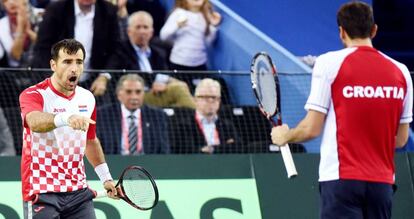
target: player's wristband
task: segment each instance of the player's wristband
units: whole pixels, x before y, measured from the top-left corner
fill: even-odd
[[[97,165],[94,169],[97,174],[99,178],[102,183],[105,183],[106,181],[113,180],[113,179],[109,171],[109,169],[107,163],[103,163],[98,165]]]
[[[65,113],[59,113],[55,115],[54,119],[54,123],[56,127],[60,127],[69,125],[69,117],[73,114]]]

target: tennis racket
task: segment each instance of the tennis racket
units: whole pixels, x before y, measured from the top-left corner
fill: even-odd
[[[281,113],[280,104],[280,94],[279,81],[276,69],[270,57],[267,53],[263,52],[258,52],[254,57],[251,64],[251,79],[253,91],[257,100],[260,110],[265,117],[271,122],[273,126],[277,126],[282,125]],[[297,175],[297,171],[293,160],[291,152],[288,144],[280,147],[281,154],[285,165],[288,177],[289,178],[293,177]]]
[[[152,176],[143,167],[137,166],[128,166],[122,173],[116,185],[117,190],[123,193],[118,197],[120,198],[132,206],[140,210],[148,210],[153,208],[157,205],[159,197],[158,190],[155,182]],[[107,197],[107,193],[106,189],[101,191],[97,191],[97,198]]]

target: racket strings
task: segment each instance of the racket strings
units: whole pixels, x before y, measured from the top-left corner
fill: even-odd
[[[130,169],[125,173],[122,184],[126,195],[130,201],[136,205],[141,208],[152,208],[155,203],[156,195],[151,181],[146,174],[145,174],[138,169]]]
[[[258,100],[262,106],[264,111],[269,114],[275,113],[277,109],[277,93],[275,77],[273,73],[272,63],[264,56],[259,56],[255,62],[252,73],[251,77]]]

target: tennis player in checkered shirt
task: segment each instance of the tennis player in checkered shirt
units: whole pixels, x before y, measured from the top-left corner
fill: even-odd
[[[76,85],[83,71],[84,66],[85,50],[82,44],[71,38],[57,43],[52,47],[50,65],[53,71],[53,75],[45,80],[24,90],[20,95],[20,104],[23,121],[23,145],[21,167],[22,186],[24,213],[24,218],[81,218],[85,219],[96,218],[92,199],[96,196],[95,192],[89,189],[87,184],[83,157],[85,155],[94,168],[110,197],[116,199],[117,192],[108,167],[105,161],[101,145],[96,136],[95,130],[96,108],[94,95],[85,89]]]

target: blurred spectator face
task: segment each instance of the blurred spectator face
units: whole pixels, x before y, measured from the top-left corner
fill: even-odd
[[[195,97],[196,110],[204,116],[209,117],[216,115],[218,111],[220,106],[221,98],[220,91],[218,87],[207,84],[198,88]]]
[[[150,14],[149,14],[145,12],[138,12],[135,14],[131,15],[130,21],[128,28],[128,35],[131,42],[137,46],[142,47],[147,47],[153,35],[154,30],[153,29],[153,20]]]
[[[51,59],[51,68],[56,76],[57,82],[61,88],[65,91],[74,91],[78,82],[79,78],[83,71],[84,57],[82,50],[80,49],[74,54],[70,54],[66,53],[64,49],[60,49],[58,57],[56,60]]]
[[[200,9],[203,5],[205,1],[206,0],[185,0],[187,3],[188,8],[191,9]]]
[[[19,5],[23,5],[24,1],[25,0],[3,0],[3,5],[8,15],[16,15],[18,11],[19,7]]]
[[[117,96],[119,101],[123,104],[124,104],[127,109],[133,111],[141,107],[143,103],[144,97],[144,88],[143,84],[139,81],[131,80],[125,80],[122,85],[122,86],[118,92]]]
[[[96,3],[96,0],[77,0],[79,5],[82,9],[82,7],[87,7],[91,6]]]

